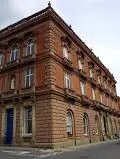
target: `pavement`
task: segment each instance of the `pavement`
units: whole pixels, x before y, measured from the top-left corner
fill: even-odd
[[[120,140],[114,140],[112,141],[107,141],[103,143],[96,143],[85,145],[84,145],[62,149],[49,150],[44,150],[36,148],[15,147],[0,147],[0,159],[120,159]]]

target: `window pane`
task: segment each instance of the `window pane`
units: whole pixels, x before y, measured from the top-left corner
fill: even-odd
[[[32,132],[32,120],[28,120],[28,131],[27,129],[28,132],[26,133],[31,134]]]
[[[83,118],[84,130],[84,134],[86,134],[87,136],[88,132],[88,115],[86,114],[85,113]]]
[[[3,54],[0,54],[0,65],[2,65],[3,58]]]
[[[80,69],[82,70],[83,69],[83,65],[81,60],[79,58],[78,62],[79,68]]]
[[[81,82],[81,94],[84,95],[85,95],[85,83],[83,82]]]
[[[24,130],[25,134],[31,134],[32,132],[32,107],[27,107],[25,108],[24,109]]]
[[[67,47],[63,47],[63,56],[68,59],[68,51]]]
[[[67,115],[66,123],[67,129],[68,130],[66,130],[68,134],[72,134],[72,116],[70,112],[68,112]]]
[[[12,77],[10,81],[10,89],[15,89],[15,77]]]

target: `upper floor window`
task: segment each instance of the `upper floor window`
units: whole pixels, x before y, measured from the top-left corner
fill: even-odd
[[[84,95],[86,94],[86,85],[84,81],[82,81],[80,82],[81,86],[81,94]]]
[[[114,103],[112,99],[111,104],[112,104],[112,108],[114,108]]]
[[[25,87],[28,88],[32,86],[33,84],[33,69],[32,68],[28,68],[25,72]]]
[[[65,88],[66,88],[70,89],[71,87],[71,77],[70,73],[66,72],[64,74],[64,80]]]
[[[98,77],[98,83],[101,84],[101,79],[99,74]]]
[[[80,70],[83,70],[83,62],[79,57],[78,61],[78,65]]]
[[[95,100],[96,98],[95,88],[92,88],[92,99]]]
[[[27,134],[32,134],[32,106],[28,106],[30,107],[24,107],[24,132],[25,136]]]
[[[3,61],[3,54],[4,53],[0,52],[0,65],[2,65]]]
[[[10,79],[10,89],[15,89],[15,76],[13,75]]]
[[[83,119],[84,131],[84,135],[88,135],[89,127],[89,123],[88,114],[86,113],[84,113]]]
[[[104,84],[105,90],[107,87],[106,81],[105,80]]]
[[[109,97],[106,97],[106,103],[108,107],[109,104]]]
[[[19,50],[17,46],[13,46],[15,47],[12,47],[10,54],[10,60],[9,58],[10,62],[12,62],[17,60],[17,57]]]
[[[33,39],[29,39],[27,42],[26,51],[26,56],[27,56],[31,55],[35,53],[35,41],[34,43]]]
[[[63,57],[67,59],[69,59],[69,53],[68,48],[65,44],[63,47]]]
[[[103,103],[103,97],[101,93],[100,96],[100,102]]]
[[[73,128],[72,123],[72,116],[71,112],[68,111],[67,113],[67,117],[66,122],[67,132],[68,136],[73,134],[72,126]]]
[[[94,69],[92,67],[90,70],[90,78],[94,78]]]

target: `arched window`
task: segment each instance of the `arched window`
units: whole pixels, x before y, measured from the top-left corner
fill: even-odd
[[[15,89],[15,76],[13,76],[15,75],[11,76],[10,81],[10,89]]]
[[[96,130],[96,134],[100,133],[99,132],[99,119],[97,115],[96,114],[95,119]]]
[[[34,43],[33,39],[29,39],[27,42],[26,52],[26,56],[27,56],[31,55],[35,53],[35,41]]]
[[[69,110],[67,113],[67,116],[66,124],[67,128],[67,132],[68,136],[71,136],[73,133],[73,129],[72,118],[72,114]]]
[[[89,127],[89,123],[88,114],[86,113],[85,112],[83,118],[84,130],[84,135],[88,135]]]

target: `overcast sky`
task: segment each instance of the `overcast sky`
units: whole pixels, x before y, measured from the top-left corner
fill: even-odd
[[[120,21],[119,23],[120,17],[120,1],[118,0],[63,0],[51,0],[52,6],[68,24],[71,24],[74,30],[79,36],[93,51],[100,59],[107,68],[109,68],[110,72],[114,74],[115,78],[118,82],[117,87],[118,95],[120,95],[120,40]],[[47,7],[48,1],[49,0],[19,0],[21,1],[15,0],[0,0],[0,28],[2,28],[6,26],[38,11],[46,7]]]

